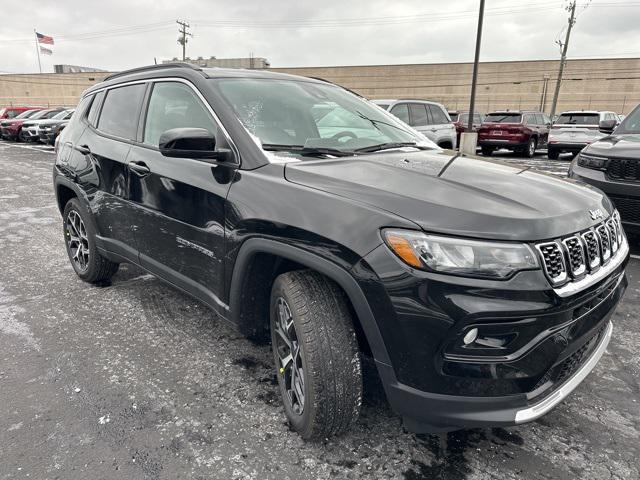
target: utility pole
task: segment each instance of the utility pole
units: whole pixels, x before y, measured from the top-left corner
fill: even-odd
[[[576,0],[573,0],[571,4],[567,8],[570,13],[566,35],[564,43],[557,41],[561,47],[561,56],[559,70],[553,99],[550,114],[552,121],[555,114],[561,85],[564,68],[566,62],[566,58],[571,31],[575,23],[575,18]]]
[[[480,0],[479,12],[476,41],[474,63],[472,81],[468,123],[467,130],[461,134],[461,141],[459,147],[461,153],[475,155],[477,143],[477,132],[473,133],[473,123],[475,104],[476,90],[480,52],[482,33],[484,10],[485,0]]]
[[[186,50],[187,36],[194,36],[186,29],[190,29],[190,25],[184,21],[176,20],[176,24],[180,25],[179,33],[182,35],[178,39],[178,44],[182,45],[182,61],[185,61],[186,57]]]

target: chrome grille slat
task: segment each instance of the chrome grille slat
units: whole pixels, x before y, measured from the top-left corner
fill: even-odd
[[[579,232],[556,240],[540,243],[535,245],[541,257],[544,273],[558,294],[565,296],[582,288],[605,276],[624,261],[624,257],[629,250],[624,234],[619,213],[616,210],[610,217],[586,231]]]
[[[568,262],[567,263],[572,277],[578,277],[586,272],[586,261],[583,246],[579,236],[572,236],[562,240],[562,243],[565,248]]]
[[[583,241],[586,247],[586,254],[588,261],[590,271],[593,271],[599,267],[601,262],[600,253],[600,247],[597,236],[594,231],[589,231],[582,234]]]

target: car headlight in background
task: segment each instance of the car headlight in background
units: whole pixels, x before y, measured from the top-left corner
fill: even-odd
[[[465,276],[480,277],[496,279],[505,279],[519,271],[539,268],[537,257],[527,244],[472,240],[459,238],[431,235],[415,231],[391,229],[384,229],[382,234],[387,246],[402,260],[411,267],[424,270]]]
[[[582,167],[592,169],[603,170],[607,169],[608,159],[604,157],[598,157],[584,154],[580,152],[577,157],[577,164]]]

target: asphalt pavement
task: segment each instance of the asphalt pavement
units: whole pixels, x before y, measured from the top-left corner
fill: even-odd
[[[279,401],[269,347],[250,343],[201,304],[133,266],[123,266],[108,286],[90,286],[77,279],[65,254],[60,217],[53,197],[51,174],[54,158],[49,147],[0,143],[0,454],[0,479],[372,479],[640,479],[640,323],[640,261],[633,257],[628,268],[629,288],[613,319],[615,327],[611,345],[597,367],[567,400],[537,422],[512,428],[475,429],[440,435],[414,435],[403,431],[400,420],[389,410],[372,374],[368,374],[362,417],[350,434],[321,443],[306,443],[289,430]],[[545,156],[525,161],[500,152],[495,157],[558,175],[566,172],[568,161],[547,161]]]

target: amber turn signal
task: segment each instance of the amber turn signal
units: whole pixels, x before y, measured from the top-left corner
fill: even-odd
[[[418,268],[422,268],[422,263],[416,254],[408,239],[392,233],[387,233],[385,236],[387,243],[394,253],[400,257],[404,262],[411,266]]]

